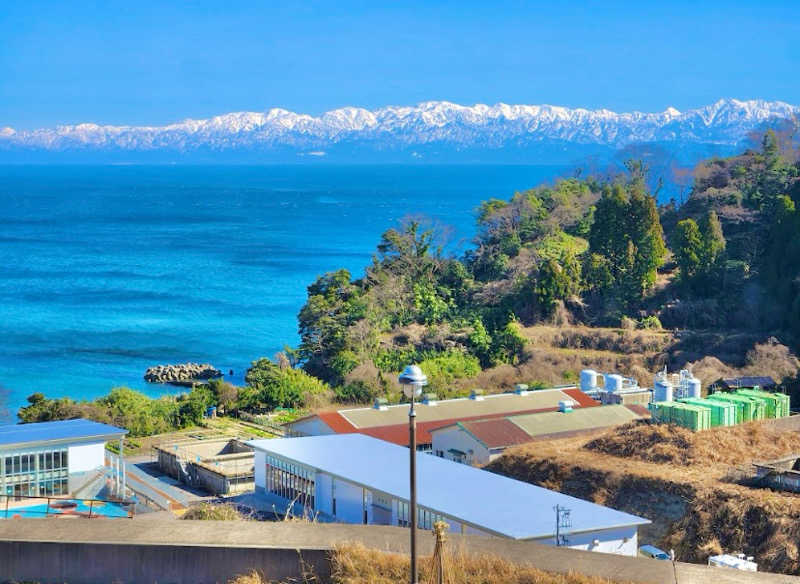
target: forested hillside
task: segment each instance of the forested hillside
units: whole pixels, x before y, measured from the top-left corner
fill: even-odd
[[[517,366],[531,356],[531,334],[525,327],[546,324],[633,329],[689,329],[748,338],[750,351],[762,337],[796,346],[800,322],[800,162],[790,137],[770,131],[763,138],[762,147],[731,158],[706,160],[696,168],[693,188],[686,203],[678,207],[674,202],[659,208],[647,187],[648,169],[639,161],[628,161],[625,174],[604,179],[571,178],[513,194],[509,200],[489,199],[476,210],[477,232],[472,248],[462,257],[447,257],[437,229],[413,220],[385,232],[364,278],[355,279],[345,270],[323,275],[308,287],[308,301],[299,314],[300,345],[294,355],[306,371],[330,384],[340,401],[367,401],[379,395],[398,399],[395,375],[407,362],[421,363],[431,379],[431,389],[441,395],[461,385],[456,380],[474,378],[482,371],[507,364]],[[563,371],[564,379],[574,378],[576,371]]]
[[[645,385],[656,369],[691,366],[705,383],[736,373],[771,375],[798,393],[800,363],[794,353],[800,343],[800,153],[792,144],[793,134],[769,132],[762,138],[761,147],[730,158],[706,160],[696,168],[693,189],[684,205],[668,204],[659,208],[647,185],[656,183],[642,162],[628,161],[625,173],[603,178],[569,178],[514,194],[508,200],[488,199],[476,211],[476,239],[461,258],[446,254],[442,229],[412,219],[384,232],[363,278],[354,279],[346,269],[324,274],[308,286],[308,299],[298,315],[300,346],[254,361],[246,376],[246,388],[215,382],[179,399],[150,400],[129,390],[117,390],[96,402],[78,403],[33,394],[19,415],[25,422],[83,415],[135,425],[130,416],[156,411],[145,417],[171,427],[195,423],[210,404],[227,411],[260,411],[281,407],[323,407],[330,402],[367,403],[380,396],[394,402],[403,398],[396,377],[406,364],[419,363],[430,379],[429,390],[444,398],[473,390],[504,391],[520,381],[535,386],[575,382],[582,367],[636,376]],[[136,432],[146,434],[153,429],[142,421]]]

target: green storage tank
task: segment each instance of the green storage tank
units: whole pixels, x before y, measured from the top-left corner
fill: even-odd
[[[657,402],[650,404],[651,413],[654,419],[661,422],[676,424],[694,431],[704,430],[711,427],[711,410],[708,408],[680,402]]]
[[[729,403],[721,401],[701,398],[686,398],[678,400],[679,402],[706,408],[711,409],[711,427],[728,426],[734,426],[737,422],[737,405],[733,403]]]
[[[771,418],[789,417],[790,411],[789,405],[790,401],[790,396],[780,393],[768,392],[757,389],[743,389],[736,392],[736,393],[752,397],[760,398],[764,399],[767,403],[766,417]]]
[[[764,413],[765,405],[762,400],[739,394],[729,393],[715,393],[708,396],[708,399],[726,401],[729,403],[737,403],[742,405],[742,417],[741,422],[749,422],[755,420],[759,420],[764,418]]]
[[[778,400],[771,394],[757,390],[743,389],[735,391],[735,394],[749,397],[756,400],[760,400],[764,405],[764,418],[775,418],[778,405]]]
[[[789,395],[781,393],[777,393],[778,398],[781,403],[781,412],[779,417],[789,417],[791,414],[790,406],[791,404],[791,399]]]
[[[745,403],[734,400],[728,400],[724,397],[729,394],[721,393],[707,395],[706,399],[715,402],[731,405],[735,408],[735,418],[736,424],[740,424],[744,422]]]

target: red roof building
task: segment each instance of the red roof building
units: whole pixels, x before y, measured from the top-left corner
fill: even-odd
[[[501,418],[512,415],[557,411],[561,401],[571,401],[574,408],[587,408],[601,405],[573,386],[524,392],[487,395],[419,403],[416,408],[417,418],[417,441],[420,449],[430,449],[432,442],[431,431],[454,423]],[[408,447],[408,403],[388,406],[367,407],[315,413],[286,424],[290,431],[299,435],[317,435],[351,433],[360,433]]]

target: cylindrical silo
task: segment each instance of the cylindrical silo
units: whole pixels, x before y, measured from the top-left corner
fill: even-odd
[[[587,393],[596,391],[597,387],[597,377],[598,375],[596,371],[589,369],[583,369],[580,374],[580,388],[582,391]]]
[[[605,390],[612,393],[621,391],[623,387],[623,377],[618,374],[605,374]]]
[[[671,383],[665,379],[661,379],[657,378],[654,383],[654,402],[669,402],[673,401],[673,387]]]
[[[694,398],[700,398],[702,395],[702,385],[700,380],[696,378],[692,377],[688,379],[688,391],[689,397]]]

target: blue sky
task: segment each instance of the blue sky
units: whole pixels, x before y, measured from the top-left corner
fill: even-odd
[[[704,105],[722,97],[778,99],[800,104],[800,2],[644,2],[575,2],[559,8],[552,2],[360,2],[345,0],[330,3],[217,1],[211,2],[62,2],[4,2],[0,14],[0,124],[22,129],[80,122],[155,124],[240,110],[260,111],[276,106],[314,114],[345,105],[370,107],[442,99],[463,103],[542,103],[622,110],[659,111],[670,105],[683,109]]]

